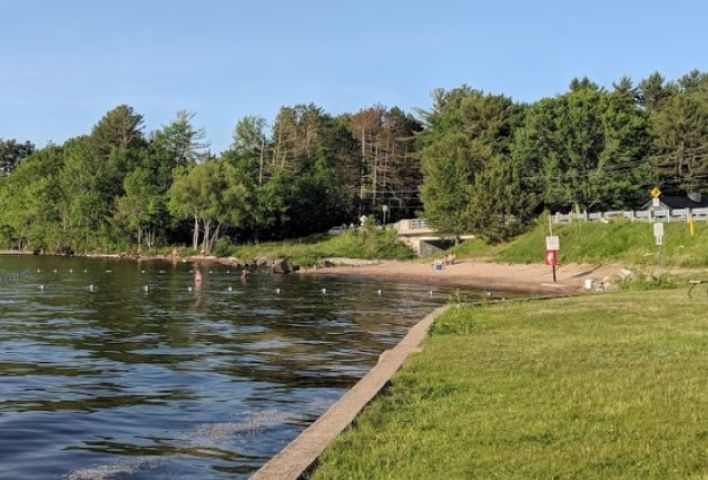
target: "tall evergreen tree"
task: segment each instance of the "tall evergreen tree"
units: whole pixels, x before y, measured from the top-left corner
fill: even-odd
[[[420,155],[423,172],[423,182],[421,186],[421,196],[424,206],[424,216],[437,230],[457,236],[473,227],[471,212],[476,211],[472,201],[479,197],[474,195],[476,175],[485,170],[489,162],[496,156],[508,157],[512,134],[520,119],[521,109],[505,96],[487,94],[464,86],[450,91],[437,90],[433,92],[434,108],[430,111],[420,111],[426,128],[419,138],[421,147]],[[509,202],[522,201],[513,197]]]

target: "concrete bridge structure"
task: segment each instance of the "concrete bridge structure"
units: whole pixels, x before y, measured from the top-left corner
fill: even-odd
[[[428,226],[424,219],[404,219],[394,223],[394,228],[397,233],[397,238],[412,248],[420,256],[425,256],[432,255],[442,250],[450,247],[455,242],[451,237],[438,234],[435,230]],[[463,240],[475,238],[474,234],[466,234],[458,237]]]

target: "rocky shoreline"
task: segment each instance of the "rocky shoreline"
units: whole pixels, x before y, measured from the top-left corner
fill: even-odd
[[[272,273],[281,274],[287,274],[295,272],[299,270],[299,266],[295,265],[289,258],[283,257],[272,259],[264,257],[257,257],[248,261],[233,257],[219,257],[207,255],[199,255],[182,257],[177,255],[152,255],[130,254],[77,254],[71,255],[35,254],[31,252],[21,251],[0,251],[0,255],[24,255],[56,256],[99,259],[107,259],[126,260],[142,262],[145,261],[163,261],[175,263],[216,263],[242,269],[270,269]]]

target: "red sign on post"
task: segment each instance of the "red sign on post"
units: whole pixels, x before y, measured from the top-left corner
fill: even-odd
[[[546,250],[544,254],[544,260],[546,265],[551,266],[556,266],[558,263],[558,250]]]

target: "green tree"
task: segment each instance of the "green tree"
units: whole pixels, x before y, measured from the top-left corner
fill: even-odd
[[[180,218],[190,218],[194,221],[193,234],[193,247],[196,251],[199,247],[205,253],[209,253],[219,236],[223,224],[237,228],[246,221],[249,209],[248,188],[243,182],[237,170],[231,165],[222,161],[210,160],[190,167],[181,167],[177,170],[175,180],[169,192],[170,201],[169,206],[174,215]]]
[[[572,208],[578,211],[583,209],[631,206],[647,179],[648,171],[644,163],[649,143],[646,116],[636,105],[632,91],[628,84],[612,93],[604,91],[590,81],[575,81],[570,92],[552,99],[544,99],[531,106],[526,113],[523,126],[516,133],[512,150],[512,157],[525,191],[536,193],[548,209]]]
[[[639,103],[647,112],[651,112],[656,109],[660,108],[661,104],[668,98],[672,96],[675,91],[673,85],[669,83],[667,85],[665,78],[658,72],[654,72],[645,79],[640,82],[638,88],[638,95]]]
[[[142,131],[143,127],[143,117],[135,112],[133,108],[127,105],[119,105],[105,114],[101,119],[93,128],[88,141],[91,148],[100,156],[106,157],[114,148],[121,147],[125,149],[137,148],[144,145],[144,139]]]
[[[420,136],[420,154],[423,176],[421,191],[425,219],[440,232],[458,236],[474,227],[470,214],[476,210],[472,202],[479,197],[473,195],[477,175],[485,169],[495,156],[499,156],[509,162],[509,149],[513,132],[519,121],[522,109],[505,96],[487,94],[465,86],[449,91],[439,90],[433,91],[433,110],[420,112],[426,128]],[[475,224],[482,225],[481,219],[475,218]]]
[[[520,232],[530,219],[537,201],[534,194],[523,191],[518,174],[512,162],[500,155],[495,155],[476,176],[470,192],[470,200],[467,213],[471,227],[483,238],[489,242],[496,243],[507,239]]]
[[[654,139],[653,144],[654,150],[653,159],[657,175],[667,191],[682,192],[689,192],[705,190],[708,176],[708,76],[695,73],[681,82],[683,86],[678,92],[664,100],[660,107],[651,112],[651,127]]]
[[[470,201],[470,186],[474,180],[475,167],[474,162],[475,153],[471,150],[466,134],[459,132],[448,134],[439,138],[434,142],[424,148],[421,154],[424,179],[421,189],[421,198],[424,204],[424,214],[428,223],[441,233],[458,236],[468,230],[471,226],[468,217],[468,209]]]
[[[113,211],[114,194],[122,191],[122,180],[116,171],[116,164],[96,155],[89,137],[81,137],[66,142],[63,149],[64,165],[59,175],[59,183],[62,196],[60,204],[62,215],[62,231],[67,242],[74,250],[87,251],[100,248],[110,239],[110,222]],[[121,183],[116,185],[117,180]]]
[[[17,248],[38,251],[47,249],[58,250],[61,244],[60,215],[58,208],[60,193],[58,186],[58,174],[62,165],[62,150],[58,147],[50,146],[32,154],[19,164],[10,176],[3,178],[0,187],[0,224],[6,240],[12,240]]]
[[[195,163],[205,160],[209,156],[205,151],[209,145],[206,141],[206,129],[193,127],[193,119],[197,114],[183,110],[180,110],[173,121],[154,134],[154,141],[159,143],[161,148],[168,154],[168,165],[170,169]]]
[[[152,181],[149,171],[140,167],[126,176],[124,183],[125,194],[116,200],[114,219],[116,223],[129,231],[134,232],[138,250],[140,252],[144,240],[147,248],[152,248],[155,243],[156,232],[155,225],[160,220],[156,217],[160,211],[162,200],[158,187]]]

